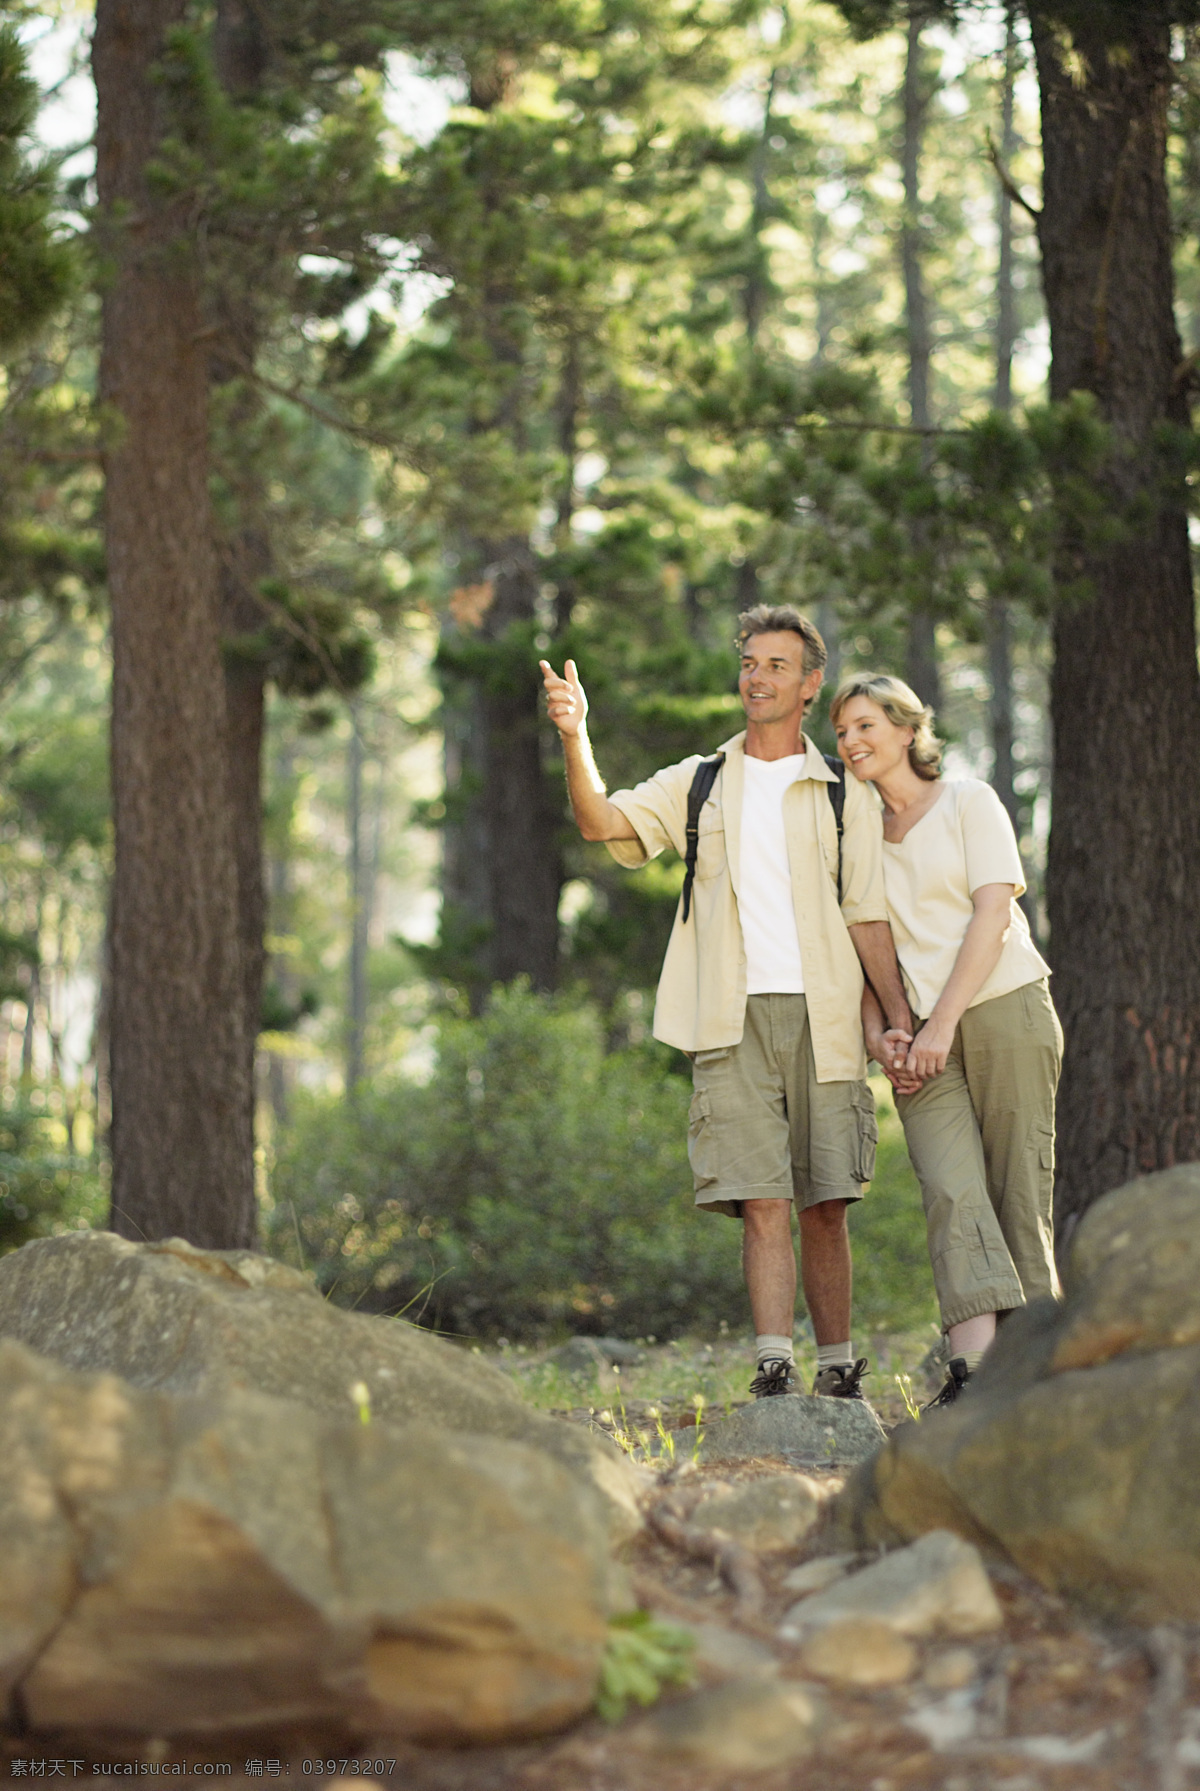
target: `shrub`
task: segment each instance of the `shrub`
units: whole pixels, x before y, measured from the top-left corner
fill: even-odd
[[[270,1248],[293,1261],[300,1257],[339,1302],[399,1312],[452,1332],[531,1338],[567,1329],[665,1335],[742,1315],[738,1227],[719,1217],[694,1216],[686,1148],[687,1085],[656,1047],[606,1053],[602,1024],[596,1011],[514,988],[498,991],[480,1020],[445,1018],[438,1027],[435,1069],[425,1086],[398,1078],[362,1087],[354,1104],[324,1095],[301,1099],[277,1153],[265,1230]]]
[[[9,1090],[0,1109],[0,1255],[34,1238],[104,1224],[108,1198],[107,1176],[98,1162],[68,1152],[64,1127],[56,1117],[34,1106],[24,1094]]]

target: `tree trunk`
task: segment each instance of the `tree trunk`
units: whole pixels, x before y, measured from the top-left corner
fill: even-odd
[[[220,648],[219,580],[208,494],[207,352],[196,278],[188,258],[186,212],[145,178],[165,130],[169,88],[155,77],[168,32],[184,20],[184,0],[98,0],[93,57],[98,104],[97,177],[109,276],[103,304],[100,392],[122,421],[122,434],[106,452],[106,534],[113,637],[112,771],[115,833],[112,951],[113,1228],[132,1238],[182,1235],[201,1247],[244,1247],[255,1238],[253,1168],[238,931],[237,869],[228,800],[225,687]]]
[[[1002,593],[989,594],[986,627],[990,692],[989,715],[993,749],[992,783],[1014,826],[1018,825],[1018,807],[1014,790],[1011,634],[1009,606]],[[998,244],[994,408],[1008,414],[1012,407],[1012,369],[1016,338],[1013,216],[1011,195],[1003,181],[997,184],[997,212]],[[1014,124],[1014,93],[1017,53],[1015,13],[1011,5],[1007,12],[1004,69],[1001,102],[1001,161],[1008,169],[1017,146]]]
[[[227,724],[228,790],[236,865],[238,942],[241,979],[243,1065],[243,1095],[249,1106],[244,1119],[251,1142],[254,1135],[257,1042],[261,1024],[265,962],[264,938],[266,914],[263,861],[262,751],[265,715],[265,676],[260,660],[238,654],[235,640],[261,624],[261,612],[253,596],[254,573],[246,563],[247,541],[235,543],[235,564],[223,568],[221,624]]]
[[[1030,5],[1042,100],[1046,193],[1039,228],[1052,347],[1051,396],[1059,402],[1078,390],[1093,393],[1117,443],[1106,477],[1108,508],[1125,516],[1125,536],[1113,544],[1082,538],[1064,546],[1056,573],[1064,584],[1086,578],[1091,596],[1065,600],[1056,616],[1051,701],[1055,746],[1048,896],[1056,998],[1068,1039],[1059,1108],[1060,1141],[1057,1210],[1062,1240],[1091,1201],[1132,1175],[1200,1157],[1200,684],[1182,477],[1159,446],[1163,426],[1189,423],[1173,309],[1172,238],[1165,170],[1171,31],[1165,8],[1148,2],[1139,9]]]
[[[929,388],[932,353],[932,340],[923,264],[923,234],[920,218],[920,171],[924,129],[929,96],[921,71],[921,34],[925,17],[915,5],[909,14],[903,98],[902,168],[904,192],[904,209],[901,236],[901,259],[904,286],[910,416],[913,427],[928,429],[931,423]],[[910,616],[906,652],[906,679],[923,702],[937,709],[940,704],[940,680],[936,644],[936,619],[933,610],[916,603]],[[911,526],[912,552],[918,565],[928,556],[928,531],[919,517]]]
[[[347,755],[348,880],[350,904],[350,947],[348,959],[347,1016],[345,1085],[347,1093],[352,1099],[362,1075],[367,1006],[366,972],[369,914],[365,897],[365,856],[363,848],[363,774],[364,756],[358,702],[350,704],[351,729]]]
[[[491,594],[473,641],[489,651],[478,672],[447,676],[444,720],[447,823],[444,834],[442,944],[450,971],[467,979],[476,1012],[489,985],[525,975],[536,989],[550,990],[556,985],[558,958],[558,902],[563,878],[561,786],[543,764],[539,693],[533,658],[523,645],[536,618],[538,568],[528,542],[518,535],[504,542],[477,544]]]
[[[493,671],[479,685],[480,714],[487,750],[483,765],[480,795],[487,845],[490,936],[486,950],[491,981],[505,982],[526,974],[535,988],[549,990],[556,985],[558,958],[558,903],[562,880],[561,835],[563,827],[560,781],[548,779],[543,761],[540,728],[540,694],[531,657],[512,649],[511,633],[520,636],[534,620],[538,588],[537,566],[526,541],[513,538],[492,553],[495,594],[484,620],[483,633],[497,648]]]
[[[272,568],[271,546],[263,522],[262,476],[251,451],[251,466],[239,469],[237,501],[239,515],[231,539],[222,544],[221,615],[227,721],[229,796],[237,868],[238,927],[243,1009],[244,1093],[249,1106],[246,1122],[252,1142],[255,1128],[257,1040],[261,1029],[265,967],[264,935],[266,916],[263,831],[263,748],[266,677],[262,656],[240,644],[260,633],[266,620],[257,590]],[[234,290],[219,295],[220,333],[208,367],[212,385],[244,380],[228,423],[233,454],[242,439],[252,439],[251,428],[262,400],[244,377],[257,360],[259,331],[253,295]],[[234,100],[246,100],[259,90],[268,62],[260,15],[242,0],[218,0],[214,28],[214,62],[223,88]]]

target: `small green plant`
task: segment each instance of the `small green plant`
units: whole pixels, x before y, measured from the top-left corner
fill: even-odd
[[[355,1406],[361,1423],[368,1426],[371,1421],[371,1406],[369,1389],[365,1381],[359,1380],[352,1384],[349,1390],[350,1399]]]
[[[893,1377],[900,1391],[909,1418],[916,1423],[921,1421],[921,1409],[914,1395],[911,1378],[908,1373],[897,1373]]]
[[[620,1722],[631,1701],[646,1707],[657,1700],[665,1686],[692,1683],[694,1642],[688,1631],[655,1618],[650,1612],[640,1610],[612,1618],[595,1700],[596,1712],[608,1723]]]
[[[699,1461],[703,1438],[703,1427],[706,1402],[704,1395],[698,1392],[693,1395],[693,1402],[696,1412],[696,1420],[694,1430],[692,1452],[692,1459],[694,1463]]]
[[[659,1452],[660,1458],[673,1465],[675,1458],[675,1435],[665,1427],[660,1408],[651,1407],[648,1415],[654,1420],[655,1430],[660,1446]]]

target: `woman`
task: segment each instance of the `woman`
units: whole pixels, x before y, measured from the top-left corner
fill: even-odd
[[[885,1032],[883,1014],[868,987],[863,1010],[868,1049],[893,1080],[910,1155],[922,1189],[935,1285],[949,1348],[948,1378],[933,1404],[951,1404],[966,1386],[995,1335],[997,1316],[1041,1295],[1059,1295],[1051,1218],[1055,1100],[1063,1038],[1048,990],[1048,967],[1037,951],[1016,898],[1026,888],[1012,825],[996,794],[980,779],[940,777],[941,747],[932,730],[932,713],[903,681],[883,674],[853,674],[842,682],[830,708],[840,755],[856,779],[873,782],[884,803],[884,873],[891,925],[916,1024],[915,1037]]]

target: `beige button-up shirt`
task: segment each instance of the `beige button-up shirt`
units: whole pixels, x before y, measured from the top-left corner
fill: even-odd
[[[838,833],[826,786],[834,777],[814,743],[804,736],[804,769],[784,793],[783,811],[794,906],[817,1077],[820,1082],[860,1079],[867,1071],[859,1008],[864,978],[847,926],[888,918],[883,880],[881,810],[875,793],[848,773],[844,811],[843,895],[839,911],[837,895]],[[731,1046],[742,1040],[747,996],[746,960],[738,909],[740,844],[744,777],[744,732],[724,743],[725,761],[700,815],[697,863],[690,920],[684,925],[679,904],[659,983],[652,1031],[660,1040],[690,1052]],[[688,792],[701,755],[695,755],[610,798],[634,827],[638,840],[606,842],[615,860],[627,868],[638,868],[669,846],[684,855]]]

